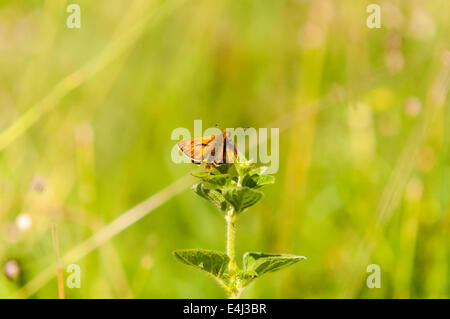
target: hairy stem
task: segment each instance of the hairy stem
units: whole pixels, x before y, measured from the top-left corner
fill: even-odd
[[[234,213],[234,209],[230,209],[227,214],[226,216],[227,226],[227,255],[228,255],[230,259],[229,264],[229,272],[230,276],[234,276],[236,271],[235,250],[235,223],[236,219]]]
[[[226,216],[227,226],[227,254],[230,259],[228,267],[228,270],[230,277],[232,285],[230,290],[228,291],[230,299],[234,299],[238,298],[239,294],[239,290],[236,284],[236,277],[237,269],[235,257],[235,232],[236,228],[235,227],[236,217],[234,213],[234,209],[233,208],[228,211]]]

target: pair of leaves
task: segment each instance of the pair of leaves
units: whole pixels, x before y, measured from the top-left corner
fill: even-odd
[[[243,211],[247,208],[255,204],[263,197],[263,193],[257,190],[246,187],[228,186],[222,189],[210,188],[207,183],[196,183],[192,188],[196,194],[206,199],[219,209],[223,211],[227,211],[230,203],[234,208],[236,213],[239,213]]]
[[[214,184],[218,187],[223,187],[227,185],[236,185],[236,178],[229,174],[214,174],[210,172],[200,172],[196,173],[192,173],[192,176],[196,177],[202,180],[206,184],[211,188]],[[248,174],[243,176],[241,185],[251,188],[258,188],[266,185],[275,183],[275,177],[271,175],[264,175],[255,173],[253,174]]]
[[[271,254],[256,252],[246,252],[243,259],[244,265],[244,270],[239,272],[238,276],[241,281],[241,288],[245,287],[253,280],[265,274],[279,270],[294,264],[307,257],[284,254]],[[184,250],[178,250],[174,252],[175,257],[184,263],[206,272],[222,282],[226,282],[230,279],[227,271],[230,259],[225,253],[210,250],[194,249],[188,249]]]
[[[213,174],[210,172],[199,172],[192,175],[202,180],[202,182],[195,184],[192,188],[196,194],[206,199],[222,211],[227,211],[231,204],[234,208],[236,213],[239,213],[252,206],[262,199],[264,193],[255,189],[264,185],[274,183],[274,177],[269,175],[248,174],[243,177],[241,186],[237,186],[237,176],[236,179],[230,174]]]
[[[206,199],[221,210],[227,212],[231,205],[234,209],[235,213],[239,213],[258,202],[263,197],[263,193],[256,189],[268,184],[273,184],[275,180],[274,176],[264,174],[268,167],[258,167],[250,161],[246,160],[243,154],[239,153],[237,162],[230,164],[226,164],[215,166],[213,170],[201,172],[193,173],[193,176],[199,178],[202,182],[193,185],[192,189],[200,196]]]
[[[213,174],[210,172],[199,172],[197,173],[192,173],[192,176],[196,177],[200,179],[205,183],[209,184],[210,187],[214,187],[212,186],[215,185],[219,187],[223,187],[224,186],[231,180],[232,176],[229,174]]]

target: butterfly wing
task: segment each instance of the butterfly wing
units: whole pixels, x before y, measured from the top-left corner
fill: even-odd
[[[224,148],[223,157],[223,162],[226,163],[234,163],[234,162],[238,155],[237,147],[234,143],[233,138],[231,134],[231,132],[224,131],[224,143],[223,150]]]
[[[188,157],[189,157],[194,164],[201,164],[204,158],[203,154],[205,153],[205,149],[215,140],[215,136],[207,136],[209,137],[195,138],[190,140],[186,140],[182,141],[177,144],[180,150]]]
[[[203,155],[203,160],[207,161],[206,162],[206,163],[211,164],[218,165],[222,163],[223,153],[224,148],[223,145],[223,139],[222,135],[216,135],[213,141],[206,146]]]
[[[211,167],[211,164],[218,165],[225,163],[234,163],[235,158],[237,158],[237,150],[230,132],[224,131],[220,135],[197,138],[182,141],[177,144],[180,150],[195,164],[200,164],[205,160],[207,167]]]

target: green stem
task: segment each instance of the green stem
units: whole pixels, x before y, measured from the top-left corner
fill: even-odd
[[[239,294],[239,290],[237,286],[236,276],[237,272],[237,269],[235,257],[235,233],[236,227],[235,229],[236,216],[232,207],[227,213],[225,218],[227,222],[227,254],[229,258],[228,272],[230,277],[230,290],[228,291],[230,299],[234,299],[238,298]]]
[[[227,226],[227,254],[230,258],[228,270],[229,270],[230,277],[234,277],[235,275],[236,270],[235,251],[235,223],[236,219],[234,214],[234,210],[232,207],[228,212],[226,216]]]
[[[235,299],[239,298],[240,291],[238,282],[237,277],[237,268],[235,256],[235,248],[236,216],[235,211],[232,206],[228,211],[225,218],[227,223],[227,254],[230,260],[228,267],[228,272],[230,277],[231,283],[231,288],[229,292],[229,299]],[[237,184],[238,187],[241,187],[241,177],[239,176]]]

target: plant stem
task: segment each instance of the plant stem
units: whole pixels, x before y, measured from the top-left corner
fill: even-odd
[[[230,209],[226,215],[227,227],[227,255],[229,256],[230,262],[229,260],[228,270],[230,277],[232,285],[230,291],[228,291],[230,299],[234,299],[238,298],[239,291],[236,286],[236,280],[235,278],[237,265],[236,267],[235,252],[235,224],[236,218],[234,214],[234,210]]]
[[[230,276],[234,276],[236,270],[235,251],[235,218],[234,211],[235,210],[231,209],[228,212],[226,216],[227,226],[227,255],[228,255],[230,259],[229,264],[229,270]]]

